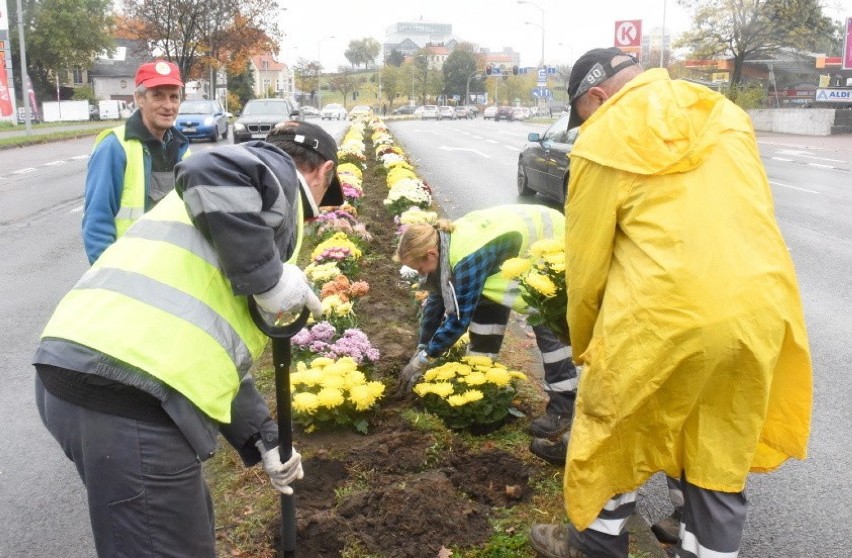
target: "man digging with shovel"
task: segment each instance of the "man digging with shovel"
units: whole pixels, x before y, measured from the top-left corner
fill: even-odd
[[[321,304],[294,263],[300,247],[303,220],[317,215],[319,205],[339,205],[344,200],[336,173],[337,143],[317,125],[290,121],[273,130],[267,140],[212,149],[184,160],[176,166],[176,188],[109,247],[59,304],[44,331],[33,361],[36,367],[36,401],[43,422],[75,466],[85,486],[98,556],[215,557],[213,504],[202,475],[201,462],[213,456],[220,431],[249,467],[261,461],[274,487],[283,494],[292,494],[291,482],[303,476],[300,455],[294,449],[286,463],[279,460],[279,431],[248,370],[266,346],[267,338],[255,325],[249,311],[249,294],[261,310],[272,315],[308,308],[315,316],[321,313]]]

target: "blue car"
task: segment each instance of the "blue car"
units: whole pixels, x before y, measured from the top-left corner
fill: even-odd
[[[185,100],[180,106],[176,120],[175,125],[188,139],[209,139],[214,142],[218,141],[220,137],[224,140],[228,135],[228,116],[218,101],[202,100]]]

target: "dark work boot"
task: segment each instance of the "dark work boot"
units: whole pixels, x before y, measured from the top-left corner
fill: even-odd
[[[530,425],[530,431],[536,438],[553,438],[563,433],[571,427],[573,417],[572,414],[560,415],[551,413],[547,413],[532,421]]]
[[[587,555],[570,540],[569,532],[570,527],[567,525],[541,524],[537,524],[532,526],[529,537],[530,546],[541,556],[548,558],[587,558]]]
[[[554,465],[560,466],[564,466],[566,461],[569,433],[565,432],[555,443],[543,438],[534,438],[528,449],[536,456]]]
[[[660,542],[668,544],[674,544],[678,543],[680,536],[680,529],[682,508],[675,508],[672,514],[661,519],[651,526],[652,531]]]

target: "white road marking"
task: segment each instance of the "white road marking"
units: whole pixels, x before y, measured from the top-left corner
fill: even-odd
[[[802,191],[812,193],[819,194],[820,192],[813,190],[808,189],[780,183],[772,181],[769,181],[770,184],[783,187]]]
[[[807,163],[808,165],[809,166],[821,168],[827,168],[832,169],[836,167],[834,167],[830,165],[826,165],[817,163]]]
[[[517,151],[521,151],[521,149],[516,147],[517,146],[505,145],[504,143],[503,147],[510,150]]]
[[[23,174],[35,171],[37,169],[30,167],[28,168],[20,169],[9,174],[15,175],[19,174]]]
[[[838,162],[846,162],[842,160],[829,159],[818,155],[814,155],[807,151],[783,149],[778,151],[779,154],[787,155],[791,155],[805,158],[809,158],[818,159],[823,161]]]
[[[54,166],[66,163],[66,161],[64,160],[56,160],[58,161],[54,161],[47,163],[46,163],[42,166]]]
[[[790,159],[783,158],[777,157],[773,157],[770,159],[774,160],[786,162],[791,162],[794,160]]]
[[[447,151],[462,151],[474,153],[479,155],[485,158],[490,159],[491,157],[477,150],[470,148],[452,147],[443,145],[438,148]]]
[[[78,160],[90,158],[88,154],[84,155],[80,155],[69,158],[72,160]]]
[[[83,206],[81,205],[77,207],[71,210],[70,209],[70,213],[78,213],[83,211]]]

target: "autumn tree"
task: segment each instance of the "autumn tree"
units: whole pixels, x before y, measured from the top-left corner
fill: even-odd
[[[26,40],[28,72],[36,90],[41,94],[51,91],[56,84],[57,77],[76,67],[89,68],[96,55],[103,52],[111,52],[115,46],[112,37],[114,21],[110,0],[39,0],[24,3],[23,18]],[[18,33],[12,33],[12,51],[18,52]],[[9,12],[9,21],[17,21],[17,11]],[[17,57],[13,57],[17,76],[21,75]],[[10,6],[17,7],[15,2],[9,2]]]
[[[398,67],[391,65],[386,65],[382,68],[381,75],[382,94],[386,96],[392,107],[395,99],[402,96],[406,92],[403,86],[404,81],[402,70]]]
[[[818,0],[678,0],[679,4],[692,12],[692,28],[681,35],[675,46],[689,48],[694,56],[707,59],[725,56],[731,57],[733,64],[730,82],[734,85],[741,83],[744,62],[749,59],[762,59],[777,54],[783,47],[807,51],[815,48],[821,39],[833,33],[835,24],[829,18],[824,16]]]
[[[156,50],[179,66],[185,79],[199,78],[207,71],[211,71],[212,85],[215,89],[215,71],[226,64],[231,64],[231,70],[238,69],[254,54],[275,49],[279,33],[276,21],[280,10],[276,1],[258,0],[243,0],[239,3],[228,0],[124,0],[124,10],[128,19],[136,23],[135,28],[138,38],[148,40]]]
[[[370,63],[373,63],[381,51],[381,44],[375,39],[371,37],[367,37],[359,40],[352,40],[344,54],[347,59],[356,68],[363,64],[365,68],[368,68]]]
[[[396,67],[401,67],[405,60],[405,56],[398,50],[394,49],[385,57],[385,64],[390,65]]]
[[[436,97],[443,91],[443,76],[441,72],[430,67],[428,61],[428,55],[425,49],[421,49],[415,53],[411,60],[405,64],[409,69],[411,91],[420,96],[422,105],[426,103],[427,98],[432,97]]]
[[[319,85],[319,80],[322,68],[318,61],[299,58],[293,68],[296,89],[310,95],[311,102],[313,100]]]

